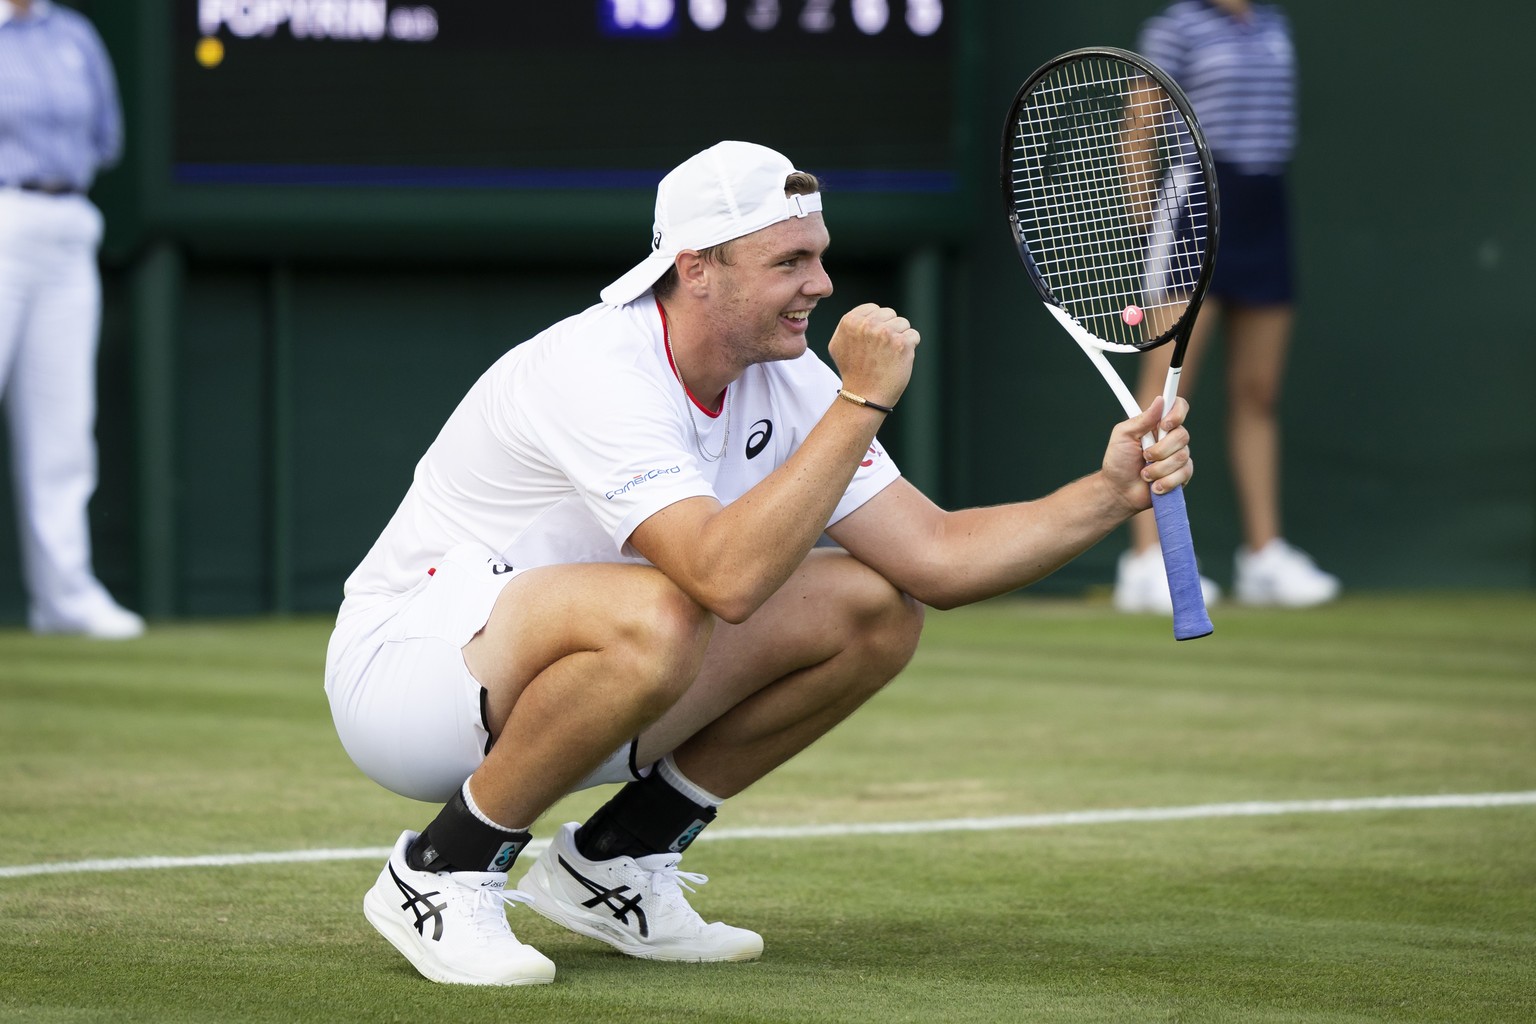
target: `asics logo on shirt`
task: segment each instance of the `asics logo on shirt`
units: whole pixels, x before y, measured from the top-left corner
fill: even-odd
[[[642,898],[639,894],[626,897],[625,894],[632,891],[629,886],[623,885],[609,889],[599,883],[576,872],[565,858],[559,857],[559,864],[567,873],[584,887],[594,894],[593,898],[582,902],[582,906],[590,910],[601,904],[607,907],[617,921],[627,926],[632,926],[629,916],[632,912],[635,917],[634,926],[642,938],[648,937],[648,922],[644,911],[641,907]]]
[[[773,426],[771,420],[763,419],[752,424],[745,451],[749,460],[754,458],[764,450],[772,436]]]
[[[433,924],[433,933],[430,937],[435,941],[441,940],[444,928],[442,912],[447,907],[446,903],[437,904],[432,902],[432,898],[441,894],[437,891],[424,893],[417,891],[399,877],[391,864],[389,868],[391,877],[402,895],[406,896],[406,901],[400,905],[402,910],[415,913],[415,927],[423,937],[427,937],[426,922],[430,920]]]

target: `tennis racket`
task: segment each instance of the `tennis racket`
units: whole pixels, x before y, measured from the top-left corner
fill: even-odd
[[[1140,406],[1104,354],[1142,352],[1172,341],[1174,346],[1163,393],[1165,410],[1173,406],[1191,329],[1211,276],[1218,239],[1219,207],[1213,161],[1188,99],[1165,73],[1137,53],[1111,48],[1087,48],[1064,53],[1037,69],[1018,90],[1005,124],[1001,156],[1001,183],[1016,248],[1044,304],[1095,365],[1130,417],[1141,413]],[[1182,488],[1151,496],[1172,600],[1174,635],[1181,641],[1213,632],[1201,589]]]

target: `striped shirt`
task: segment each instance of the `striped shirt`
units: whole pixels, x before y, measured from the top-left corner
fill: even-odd
[[[1179,0],[1145,23],[1138,40],[1138,51],[1167,72],[1188,95],[1215,159],[1246,173],[1281,173],[1293,156],[1296,132],[1296,70],[1294,50],[1285,13],[1275,5],[1255,3],[1246,19],[1237,16],[1206,0]]]
[[[88,190],[98,170],[117,162],[122,148],[122,114],[112,66],[104,45],[91,23],[78,12],[43,0],[35,0],[28,14],[22,16],[5,0],[0,0],[0,186],[34,183]]]

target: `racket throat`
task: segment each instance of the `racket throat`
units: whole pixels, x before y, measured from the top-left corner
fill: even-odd
[[[1178,390],[1182,373],[1182,367],[1178,365],[1170,366],[1164,385],[1162,394],[1163,400],[1163,407],[1162,414],[1165,418],[1169,414],[1178,395]],[[1157,433],[1159,440],[1167,434],[1159,425]]]

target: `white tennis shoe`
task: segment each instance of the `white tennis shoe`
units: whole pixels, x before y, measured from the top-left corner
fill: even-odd
[[[573,839],[578,823],[567,823],[517,886],[532,897],[531,909],[577,933],[609,943],[626,954],[643,959],[689,962],[745,961],[759,958],[764,942],[758,933],[717,922],[707,924],[689,904],[682,890],[707,881],[706,875],[678,870],[681,854],[671,853],[590,861],[577,852]]]
[[[1130,613],[1154,613],[1169,615],[1173,612],[1172,601],[1160,548],[1155,544],[1139,554],[1127,549],[1119,558],[1112,605],[1119,611]],[[1206,605],[1215,604],[1220,598],[1220,587],[1213,581],[1201,575],[1200,584]]]
[[[1337,577],[1318,568],[1308,555],[1279,538],[1272,540],[1256,552],[1240,548],[1235,557],[1235,591],[1238,601],[1244,604],[1298,608],[1318,605],[1335,599],[1342,588]]]
[[[97,601],[88,602],[88,606],[70,618],[50,616],[34,611],[30,615],[29,624],[32,632],[39,634],[77,635],[100,640],[127,640],[141,637],[147,628],[141,616],[119,605],[103,593]]]
[[[405,862],[406,850],[418,834],[407,830],[401,835],[375,884],[363,898],[366,919],[425,977],[439,983],[477,985],[521,985],[550,983],[555,977],[555,964],[534,948],[518,941],[506,919],[506,904],[530,902],[525,893],[506,890],[506,872],[428,872],[412,870]]]

